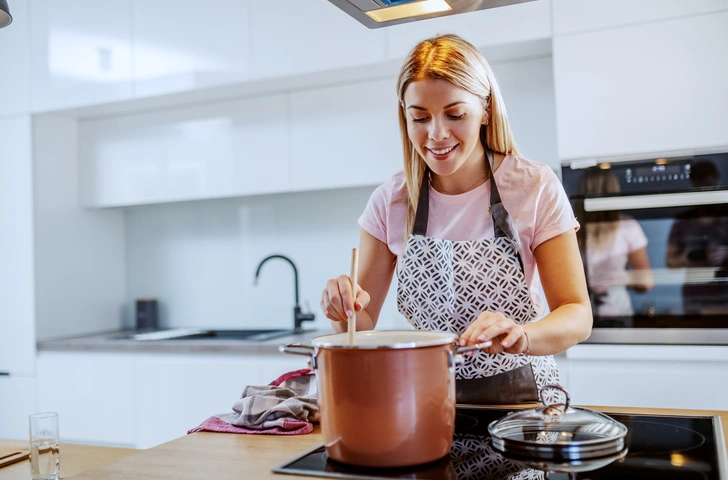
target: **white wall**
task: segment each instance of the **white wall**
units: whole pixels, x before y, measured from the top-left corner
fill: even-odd
[[[79,203],[77,157],[77,127],[75,121],[47,116],[36,116],[33,120],[33,147],[34,169],[36,328],[38,340],[116,329],[121,324],[122,312],[125,306],[125,261],[123,211],[82,210]]]
[[[128,262],[128,303],[139,297],[156,296],[160,303],[160,323],[164,326],[199,326],[229,328],[265,327],[284,328],[293,326],[294,285],[292,268],[283,260],[270,260],[263,268],[257,285],[252,284],[258,263],[268,255],[278,253],[289,257],[298,265],[301,306],[307,310],[306,303],[316,314],[316,328],[328,328],[328,322],[320,311],[319,300],[327,279],[348,272],[351,248],[358,246],[359,232],[357,220],[374,188],[355,188],[338,190],[133,208],[126,211],[126,238]],[[393,306],[384,310],[380,326],[387,328],[405,327]],[[129,316],[127,325],[133,324]]]
[[[300,296],[302,308],[307,304],[317,315],[316,328],[328,328],[328,322],[320,311],[319,299],[326,280],[348,271],[351,247],[358,246],[359,230],[357,221],[374,187],[308,192],[128,208],[126,212],[127,304],[131,309],[135,298],[156,296],[160,303],[160,324],[164,326],[197,326],[231,328],[292,326],[293,280],[290,265],[277,259],[265,265],[258,286],[252,284],[258,261],[270,254],[279,253],[290,256],[299,268]],[[550,56],[541,56],[530,59],[493,65],[499,79],[516,139],[524,155],[558,169],[552,74]],[[379,328],[407,328],[406,324],[396,309],[394,280],[380,319]],[[128,310],[123,323],[127,326],[134,325],[132,312]],[[352,164],[352,176],[360,165]]]

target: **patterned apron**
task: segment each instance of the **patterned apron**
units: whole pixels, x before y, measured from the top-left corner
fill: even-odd
[[[482,311],[500,312],[517,323],[524,324],[535,320],[537,314],[530,296],[523,269],[520,240],[511,218],[502,203],[493,173],[493,153],[486,149],[487,167],[491,174],[490,212],[493,218],[495,238],[470,241],[451,241],[426,236],[429,208],[429,171],[424,175],[412,234],[408,238],[399,269],[397,298],[399,312],[417,329],[448,331],[461,335]],[[538,389],[548,384],[559,382],[558,368],[552,356],[534,356],[518,354],[476,352],[473,356],[465,356],[464,363],[456,369],[457,403],[499,404],[538,402]],[[548,389],[544,396],[551,401]]]

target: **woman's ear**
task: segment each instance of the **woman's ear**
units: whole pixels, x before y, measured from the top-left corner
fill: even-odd
[[[482,119],[481,124],[483,125],[487,125],[490,119],[490,105],[488,100],[484,106],[484,110]]]

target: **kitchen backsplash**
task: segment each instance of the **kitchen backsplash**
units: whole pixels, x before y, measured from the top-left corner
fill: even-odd
[[[351,250],[359,241],[358,219],[375,187],[371,187],[172,204],[133,208],[126,210],[127,288],[129,306],[138,297],[157,297],[160,304],[160,325],[167,327],[197,326],[227,328],[293,327],[294,286],[293,271],[287,262],[279,260],[268,261],[261,271],[258,283],[254,286],[254,276],[258,263],[269,254],[283,254],[292,259],[298,267],[301,308],[316,313],[315,329],[331,328],[318,305],[326,280],[349,271]],[[391,291],[380,318],[380,328],[408,328],[398,311]],[[133,326],[133,320],[129,311],[124,325]]]

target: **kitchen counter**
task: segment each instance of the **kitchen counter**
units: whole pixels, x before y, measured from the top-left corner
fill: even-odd
[[[61,478],[64,479],[85,471],[114,462],[122,458],[130,456],[140,452],[140,450],[131,449],[93,446],[61,443],[60,447],[61,455]],[[30,476],[29,460],[23,460],[0,469],[0,480],[28,480]],[[28,450],[27,442],[10,441],[0,440],[0,448],[4,447],[17,448],[23,450]]]
[[[263,354],[270,353],[278,353],[278,347],[283,344],[296,343],[309,344],[313,337],[329,334],[334,332],[317,330],[283,336],[263,341],[233,340],[216,340],[199,338],[183,340],[179,339],[144,341],[140,340],[117,338],[125,332],[119,331],[101,333],[87,336],[41,341],[37,344],[37,351],[75,351],[165,353],[188,353],[192,352],[209,353]]]
[[[221,480],[246,478],[263,479],[284,479],[289,477],[270,473],[272,469],[323,443],[320,427],[316,426],[312,434],[296,436],[243,435],[210,433],[202,432],[186,436],[118,460],[110,464],[92,468],[74,477],[74,480],[137,480],[156,479],[197,480],[203,478],[213,478]],[[688,415],[719,415],[723,424],[723,432],[728,444],[728,411],[686,410],[601,407],[588,407],[601,411],[619,413],[673,414]],[[94,453],[78,451],[72,454],[83,457]],[[62,461],[73,453],[62,450]],[[6,479],[0,470],[0,480]]]

